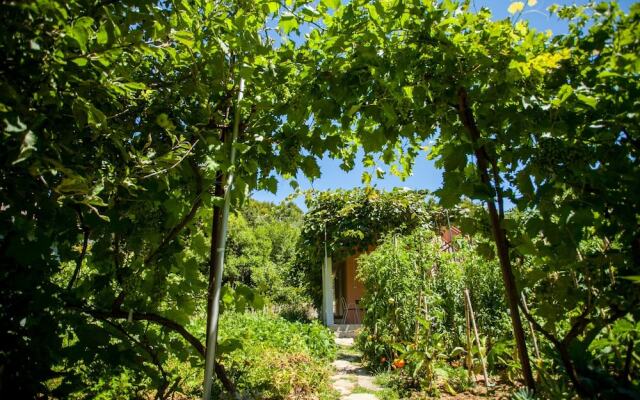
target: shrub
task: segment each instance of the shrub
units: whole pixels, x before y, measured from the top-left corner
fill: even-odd
[[[304,398],[315,398],[330,391],[329,379],[331,371],[330,363],[335,357],[337,349],[332,334],[328,329],[316,322],[306,323],[290,322],[281,317],[263,313],[241,314],[228,313],[222,316],[220,328],[220,342],[227,344],[234,343],[240,346],[222,355],[221,360],[231,375],[232,379],[242,394],[251,398],[269,399]]]

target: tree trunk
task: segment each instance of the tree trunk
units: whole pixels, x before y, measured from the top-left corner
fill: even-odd
[[[520,360],[525,383],[531,390],[535,390],[535,383],[531,370],[529,356],[527,350],[524,331],[518,308],[518,293],[510,261],[508,249],[508,242],[505,231],[502,227],[502,219],[498,213],[494,198],[487,200],[487,202],[492,232],[496,246],[512,322],[513,331]],[[462,123],[467,131],[473,145],[478,170],[482,183],[492,189],[488,170],[490,162],[487,152],[483,145],[479,145],[480,133],[475,121],[472,111],[468,103],[467,92],[463,87],[458,90],[458,106],[457,110]],[[499,188],[494,187],[497,194]]]
[[[568,348],[564,343],[556,343],[556,348],[569,378],[574,386],[575,390],[581,397],[586,398],[592,398],[591,394],[582,385],[575,369],[569,353]]]
[[[634,344],[634,340],[633,339],[629,339],[626,354],[625,362],[623,370],[623,379],[627,381],[627,382],[631,382],[631,365],[632,361]]]

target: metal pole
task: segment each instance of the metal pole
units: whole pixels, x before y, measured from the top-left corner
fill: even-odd
[[[205,358],[205,365],[204,388],[202,400],[210,400],[213,380],[215,360],[218,329],[219,311],[219,304],[224,264],[224,258],[227,235],[230,200],[234,176],[234,167],[236,155],[236,151],[234,144],[237,140],[239,131],[240,119],[240,104],[243,98],[244,92],[244,78],[241,78],[239,84],[239,90],[234,114],[233,129],[231,144],[230,169],[227,179],[227,186],[225,191],[224,202],[220,232],[218,236],[218,243],[216,243],[215,276],[213,299],[209,324],[210,328],[207,334],[207,346]]]
[[[323,313],[322,318],[324,320],[325,326],[329,326],[330,323],[329,318],[328,304],[329,302],[329,292],[328,288],[329,286],[327,270],[328,270],[328,263],[327,240],[327,236],[326,221],[324,227],[324,257],[322,270],[323,292],[323,300],[322,309]]]

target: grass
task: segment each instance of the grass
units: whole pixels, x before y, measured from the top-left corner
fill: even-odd
[[[382,388],[379,390],[372,390],[365,388],[361,386],[357,386],[353,389],[352,393],[363,393],[375,395],[379,400],[399,400],[400,398],[397,392],[390,388]]]

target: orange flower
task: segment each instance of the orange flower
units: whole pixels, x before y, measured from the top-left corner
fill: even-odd
[[[394,367],[399,369],[404,367],[406,363],[405,362],[403,359],[395,359],[393,363],[393,365]]]

